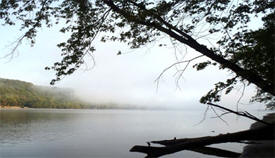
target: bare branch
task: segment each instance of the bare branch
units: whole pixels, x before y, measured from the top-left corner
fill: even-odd
[[[232,113],[230,112],[226,112],[221,114],[217,117],[216,115],[216,117],[212,117],[212,118],[216,118],[221,117],[225,115]]]
[[[209,104],[204,112],[203,117],[201,121],[199,123],[195,124],[195,126],[200,124],[206,119],[207,113],[209,109],[210,105],[209,107]]]
[[[191,62],[194,60],[195,60],[205,55],[200,55],[193,58],[188,60],[181,61],[174,63],[163,70],[160,74],[155,81],[156,83],[157,81],[157,86],[158,88],[160,78],[162,77],[164,73],[170,69],[175,66],[183,63],[187,63],[183,70],[181,71],[185,71],[188,66],[190,63]]]
[[[6,54],[2,57],[0,57],[0,59],[4,59],[9,58],[8,61],[8,62],[12,60],[14,58],[14,54],[17,49],[22,43],[22,42],[25,37],[25,35],[19,38],[15,41],[10,44],[12,45],[16,45],[14,46],[13,47],[10,52]]]
[[[229,124],[225,121],[225,120],[221,118],[214,108],[211,106],[210,107],[215,114],[216,114],[217,118],[218,118],[222,121],[227,125]]]
[[[259,119],[251,114],[245,111],[246,112],[240,112],[234,111],[232,110],[219,105],[211,103],[206,103],[209,105],[220,108],[221,109],[225,110],[231,113],[235,113],[234,114],[248,118],[258,122],[260,122],[267,125],[272,125],[272,124]]]
[[[245,90],[246,86],[244,82],[241,83],[243,83],[243,87],[241,95],[238,100],[236,104],[236,109],[237,107],[236,111],[240,110],[239,109],[239,104],[244,95]]]

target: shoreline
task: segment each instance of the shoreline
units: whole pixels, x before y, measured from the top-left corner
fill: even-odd
[[[12,106],[0,106],[0,109],[4,109],[2,110],[7,109],[28,109],[28,107]]]
[[[256,144],[252,144],[246,145],[243,149],[242,155],[238,158],[273,158],[275,155],[274,148],[275,150],[275,141],[273,140],[259,140],[254,142],[256,142]],[[266,115],[261,119],[267,122],[274,123],[275,121],[275,113],[270,113]],[[256,122],[251,125],[250,129],[254,129],[264,125],[258,122]]]

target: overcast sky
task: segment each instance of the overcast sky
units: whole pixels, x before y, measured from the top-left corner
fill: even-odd
[[[202,95],[207,93],[210,88],[218,81],[222,81],[232,75],[226,71],[221,71],[216,68],[211,67],[204,71],[200,72],[195,71],[192,66],[196,61],[185,71],[180,82],[180,89],[176,86],[174,75],[177,69],[173,68],[163,75],[157,89],[156,79],[162,71],[176,61],[173,47],[169,46],[169,38],[162,41],[167,43],[167,47],[158,47],[157,44],[151,44],[141,49],[133,50],[128,49],[125,45],[118,43],[96,43],[97,51],[93,54],[97,65],[92,69],[92,60],[88,58],[86,62],[88,66],[84,66],[74,74],[66,77],[54,86],[61,87],[72,88],[80,96],[90,101],[108,103],[118,103],[140,105],[151,107],[162,106],[187,108],[205,108],[205,105],[199,104],[199,100]],[[54,72],[44,70],[44,66],[50,66],[55,62],[60,60],[60,51],[56,46],[57,43],[66,39],[65,35],[58,33],[57,29],[53,28],[49,29],[44,28],[40,30],[34,47],[30,47],[28,41],[24,41],[17,50],[12,59],[6,58],[0,60],[0,77],[3,78],[23,80],[39,85],[49,85],[49,83],[54,77]],[[14,45],[9,45],[23,34],[16,27],[0,26],[0,55],[1,57],[10,52]],[[242,86],[230,96],[224,99],[224,104],[234,107],[242,91]],[[189,49],[184,59],[189,59],[195,56],[200,55]],[[247,98],[254,91],[249,89],[241,101],[247,104]],[[119,50],[122,50],[122,55],[116,55]],[[184,54],[187,52],[180,50]]]

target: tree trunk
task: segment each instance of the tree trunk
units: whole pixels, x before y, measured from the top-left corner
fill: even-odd
[[[194,138],[175,139],[171,140],[153,141],[151,142],[157,144],[165,145],[165,147],[161,147],[141,146],[135,146],[129,151],[133,152],[139,152],[144,153],[148,155],[147,157],[150,158],[160,157],[161,156],[174,153],[179,151],[186,150],[195,149],[199,147],[203,147],[207,145],[215,144],[219,143],[236,142],[251,140],[274,140],[274,134],[275,124],[267,126],[260,127],[256,129],[247,130],[234,133],[222,134],[215,136],[210,136]]]
[[[152,28],[159,30],[161,32],[165,33],[171,37],[182,43],[187,45],[194,49],[200,53],[208,57],[218,63],[222,65],[223,67],[228,68],[244,79],[245,79],[249,82],[253,83],[263,90],[264,91],[269,93],[275,96],[275,90],[274,88],[275,86],[273,82],[269,82],[265,80],[262,79],[262,77],[249,70],[246,70],[219,55],[216,54],[205,46],[200,44],[193,38],[186,33],[180,30],[176,27],[167,22],[156,14],[152,13],[145,8],[138,5],[135,6],[139,7],[150,14],[155,18],[155,21],[151,21],[141,20],[137,17],[133,15],[128,13],[114,4],[115,3],[111,0],[103,0],[112,10],[113,11],[118,13],[121,15],[130,22],[132,22]]]

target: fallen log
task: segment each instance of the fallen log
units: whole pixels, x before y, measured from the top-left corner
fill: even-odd
[[[209,145],[214,144],[232,142],[236,142],[254,140],[274,140],[274,133],[275,125],[273,124],[271,125],[266,125],[258,128],[232,133],[222,134],[215,136],[210,136],[194,138],[177,139],[157,141],[152,141],[152,143],[157,144],[165,145],[165,147],[142,146],[138,145],[129,150],[132,152],[138,152],[147,154],[147,158],[154,158],[169,154],[170,154],[184,150],[190,150],[195,149]]]
[[[215,156],[222,157],[233,158],[237,158],[241,156],[241,153],[234,152],[222,149],[211,147],[197,147],[199,148],[195,148],[185,149],[187,150],[194,151],[192,152],[197,152],[202,154]]]

